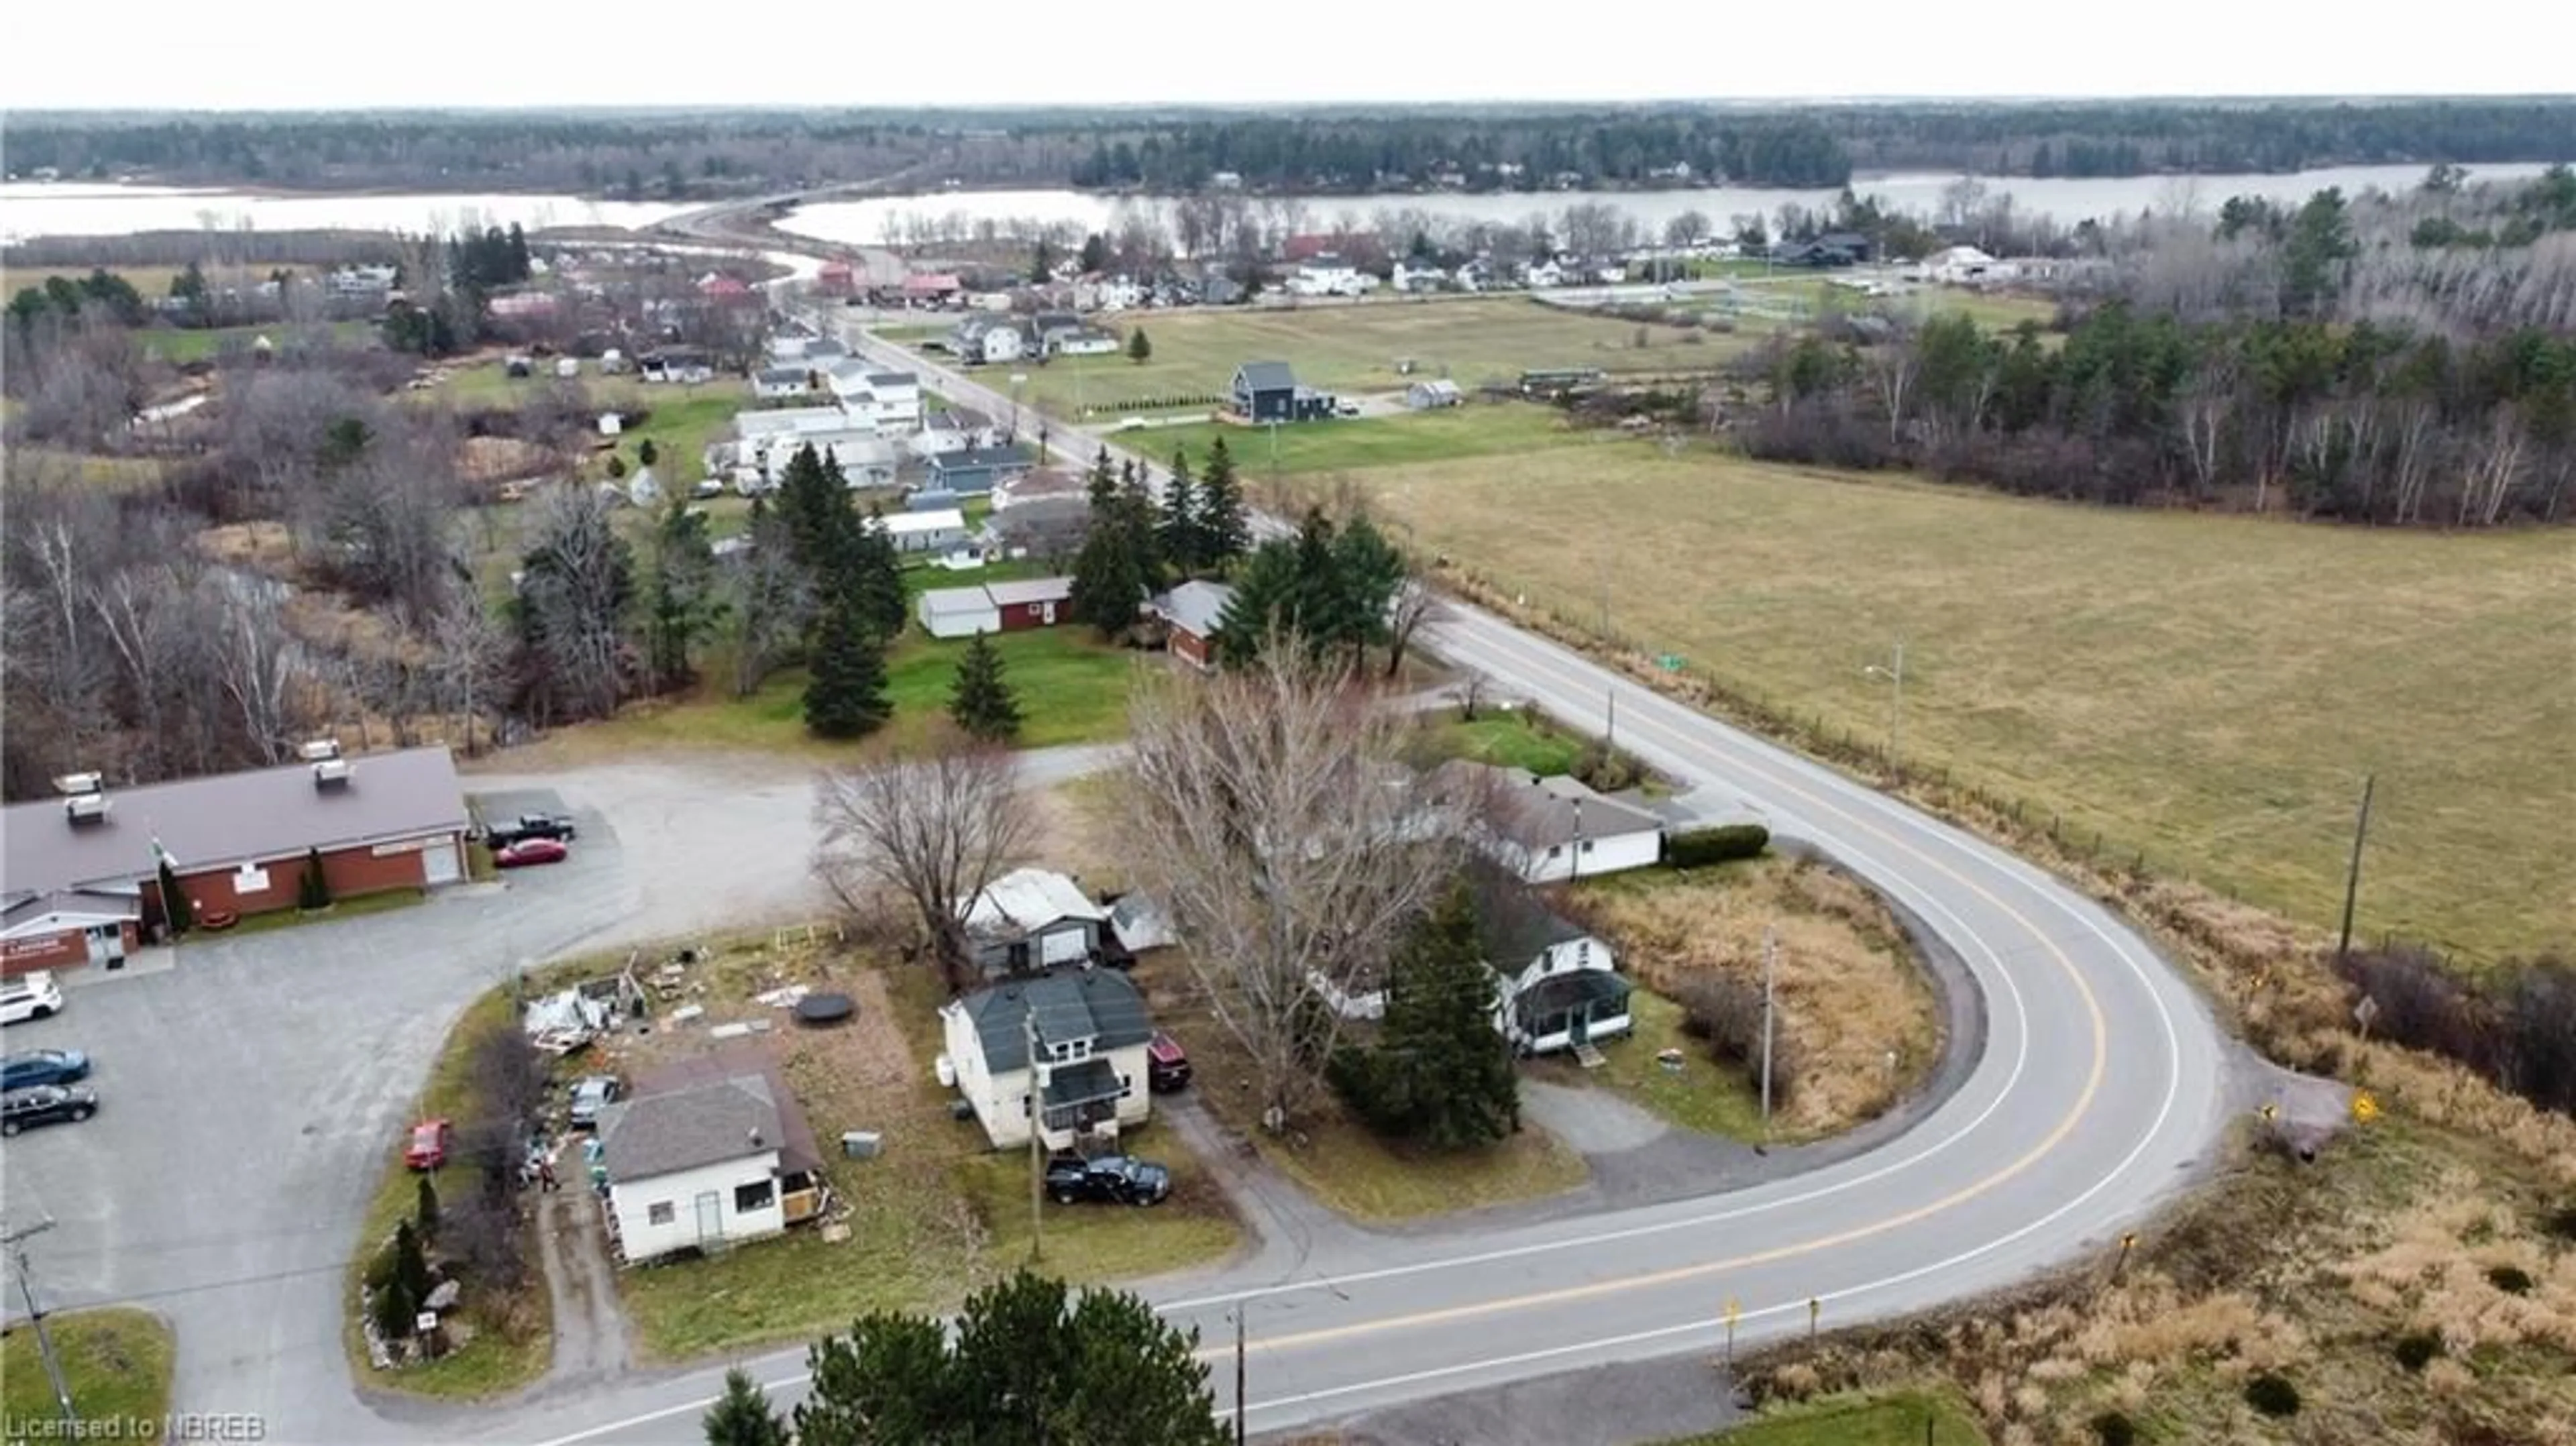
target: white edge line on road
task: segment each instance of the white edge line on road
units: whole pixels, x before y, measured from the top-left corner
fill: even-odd
[[[2066,900],[2071,886],[2000,848],[1970,846],[1912,808],[1819,768],[1829,794],[1849,794],[1890,822],[2016,881],[2106,945],[2145,990],[2158,1015],[2170,1068],[2156,1117],[2118,1163],[2084,1191],[2039,1218],[1963,1252],[1895,1275],[1821,1294],[1817,1300],[1840,1300],[1891,1288],[1965,1264],[2018,1242],[2081,1208],[2127,1173],[2164,1129],[2179,1099],[2181,1064],[2179,1032],[2162,990],[2128,945]],[[1959,928],[1989,960],[2013,1000],[2020,1036],[2015,1062],[2003,1089],[1970,1124],[1915,1156],[1816,1191],[1746,1208],[1587,1237],[1594,1244],[1701,1226],[1833,1194],[1917,1163],[1975,1130],[2010,1096],[2028,1058],[2028,1019],[2011,972],[1979,933],[1907,880],[1890,885],[1915,896]],[[1245,1414],[1271,1412],[1328,1399],[1624,1346],[1712,1328],[1712,1321],[1691,1322],[1246,1404]],[[1174,1302],[1157,1309],[1166,1314],[1340,1284],[1356,1284],[1441,1269],[1454,1269],[1561,1248],[1561,1242],[1530,1245],[1222,1296]],[[707,1407],[712,1397],[555,1437],[538,1446],[569,1446]],[[765,1383],[773,1391],[801,1387],[812,1380],[810,1371]],[[1795,1310],[1794,1301],[1748,1312],[1755,1319]],[[1736,759],[1736,767],[1758,773],[1771,771],[1766,758],[1749,765]],[[1737,731],[1716,719],[1704,719],[1730,734]],[[1670,722],[1657,723],[1665,733],[1680,735]],[[1828,796],[1827,804],[1846,807],[1844,799]],[[1793,765],[1817,767],[1785,753]],[[1722,755],[1725,750],[1684,741]],[[1563,668],[1548,666],[1563,681]]]

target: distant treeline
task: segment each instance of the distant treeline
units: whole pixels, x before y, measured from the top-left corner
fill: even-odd
[[[2325,102],[1848,105],[1753,108],[1694,105],[1308,110],[1284,117],[1215,110],[1147,112],[788,111],[419,113],[222,116],[28,114],[11,118],[12,172],[310,188],[456,185],[459,175],[494,189],[674,200],[744,195],[899,174],[967,184],[1055,184],[1188,192],[1230,172],[1248,190],[1328,194],[1431,187],[1444,175],[1477,189],[1675,185],[1686,175],[1762,186],[1834,188],[1858,171],[1940,168],[2000,176],[2128,176],[2157,173],[2276,172],[2340,164],[2553,161],[2576,158],[2576,100]]]
[[[1813,336],[1775,345],[1757,361],[1772,400],[1741,427],[1742,444],[1756,457],[1851,467],[1910,466],[1941,478],[1979,482],[2015,493],[2115,504],[2184,503],[2383,524],[2479,527],[2564,518],[2576,476],[2576,339],[2529,329],[2469,344],[2380,325],[2299,319],[2204,323],[2142,313],[2119,301],[2075,321],[2058,347],[2032,327],[1997,336],[1957,312],[1933,318],[1912,335],[1861,350]]]
[[[349,230],[249,230],[203,228],[88,237],[64,236],[34,237],[0,249],[0,265],[10,270],[41,270],[74,267],[179,267],[193,262],[203,265],[304,265],[328,267],[388,263],[398,259],[387,233]]]

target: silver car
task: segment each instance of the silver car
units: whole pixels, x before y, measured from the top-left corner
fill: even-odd
[[[602,1110],[620,1097],[620,1082],[614,1076],[594,1075],[581,1078],[573,1087],[569,1112],[570,1126],[576,1130],[596,1129]]]

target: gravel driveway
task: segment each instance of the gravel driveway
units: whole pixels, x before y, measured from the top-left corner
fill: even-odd
[[[353,1392],[341,1348],[341,1285],[366,1203],[451,1021],[481,992],[508,981],[516,967],[575,952],[702,930],[810,918],[822,905],[809,873],[811,775],[801,767],[711,755],[573,768],[556,773],[468,775],[465,787],[500,812],[569,810],[581,831],[570,860],[448,890],[413,908],[185,944],[167,970],[65,976],[68,1004],[61,1016],[8,1029],[6,1048],[79,1047],[94,1055],[102,1112],[88,1123],[34,1130],[7,1145],[4,1208],[10,1228],[51,1217],[56,1227],[28,1242],[34,1277],[47,1310],[126,1300],[161,1312],[178,1332],[175,1409],[257,1415],[270,1443],[352,1443],[385,1438],[436,1409],[409,1403],[362,1404]],[[1099,768],[1111,749],[1061,749],[1025,754],[1030,782],[1045,785]]]

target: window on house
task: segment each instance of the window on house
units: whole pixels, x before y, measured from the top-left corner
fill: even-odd
[[[775,1199],[775,1187],[773,1181],[765,1179],[760,1181],[738,1186],[734,1193],[734,1211],[739,1214],[764,1211],[772,1207]]]
[[[1595,845],[1595,841],[1591,840],[1584,840],[1580,846],[1581,852],[1588,853],[1594,851]]]
[[[1126,1075],[1119,1075],[1121,1087],[1120,1098],[1130,1098],[1133,1094],[1133,1087],[1131,1077]]]
[[[1588,964],[1589,940],[1577,940],[1575,948],[1575,958],[1578,964]]]
[[[648,1204],[647,1219],[649,1225],[664,1226],[672,1224],[675,1219],[675,1206],[673,1202],[663,1201]]]
[[[1562,845],[1552,845],[1548,848],[1547,855],[1548,858],[1553,859],[1561,856],[1563,852]]]

